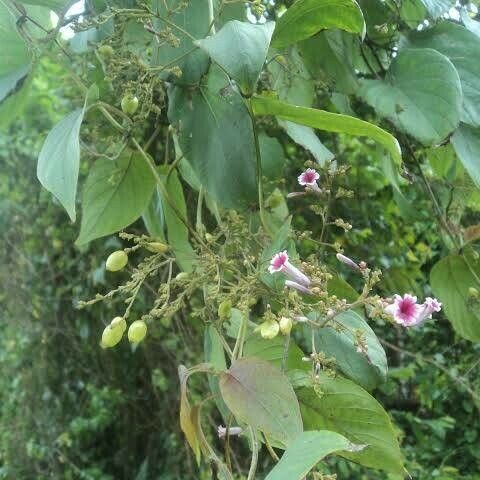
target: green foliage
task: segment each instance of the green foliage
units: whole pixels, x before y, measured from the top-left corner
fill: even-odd
[[[478,454],[479,408],[478,348],[480,201],[478,170],[478,39],[473,6],[445,0],[275,1],[229,2],[222,0],[88,2],[82,15],[66,16],[67,5],[47,1],[27,6],[7,0],[0,8],[0,123],[6,134],[0,137],[0,217],[2,241],[0,367],[0,478],[172,479],[303,478],[388,479],[404,478],[477,480],[480,463]],[[419,297],[414,328],[398,313],[391,315],[393,296],[408,293]],[[431,295],[437,295],[445,313],[428,310]],[[296,180],[305,168],[315,168],[315,181]],[[81,211],[80,227],[68,223],[60,205],[74,222],[78,203]],[[37,177],[54,198],[34,182],[33,165],[38,154]],[[51,26],[50,8],[56,11],[59,24]],[[77,183],[84,195],[77,200]]]

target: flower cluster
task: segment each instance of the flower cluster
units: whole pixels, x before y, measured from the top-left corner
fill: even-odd
[[[417,304],[417,297],[405,293],[404,296],[396,295],[394,296],[393,303],[389,304],[385,307],[385,312],[392,316],[395,322],[405,327],[411,327],[420,325],[428,319],[432,318],[432,313],[441,311],[442,304],[437,299],[429,297],[426,298],[424,304]]]
[[[285,250],[274,255],[271,260],[270,265],[268,269],[270,273],[283,272],[288,278],[284,284],[288,287],[293,288],[303,293],[311,293],[308,287],[310,286],[311,280],[301,271],[290,263],[288,254],[286,250]]]

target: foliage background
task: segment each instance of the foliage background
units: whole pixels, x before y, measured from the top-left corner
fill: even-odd
[[[74,80],[66,74],[66,69],[45,56],[36,67],[26,108],[0,133],[0,219],[2,242],[0,276],[2,287],[0,325],[0,479],[143,479],[211,478],[206,466],[199,471],[178,427],[177,364],[193,364],[202,360],[201,324],[187,312],[152,327],[148,340],[134,351],[127,343],[112,351],[98,348],[99,333],[115,314],[115,302],[80,311],[75,308],[76,302],[117,286],[119,277],[105,272],[103,263],[108,253],[122,245],[116,237],[99,238],[81,249],[74,246],[78,231],[34,176],[39,149],[52,125],[79,104]],[[443,316],[415,332],[398,331],[389,325],[377,326],[377,334],[386,342],[390,368],[389,379],[376,393],[399,427],[407,468],[414,479],[480,479],[480,421],[478,399],[480,387],[480,346],[457,336]],[[349,255],[382,267],[386,272],[383,295],[409,290],[423,296],[431,293],[428,286],[431,267],[445,254],[445,245],[417,167],[412,165],[413,185],[403,189],[408,204],[415,206],[416,214],[406,218],[384,173],[374,146],[347,136],[322,134],[321,139],[337,156],[338,163],[351,166],[343,186],[354,189],[354,197],[335,201],[334,216],[347,219],[355,228],[346,236],[334,227],[328,233],[330,242],[341,241]],[[288,191],[295,188],[295,178],[308,156],[277,127],[267,124],[267,129],[280,143],[286,160],[282,184]],[[388,475],[369,471],[341,460],[329,459],[325,464],[325,472],[336,472],[341,479],[384,479]],[[478,222],[478,203],[472,201],[459,184],[454,198],[466,226]],[[442,200],[455,187],[439,175],[434,163],[421,166],[432,188]],[[307,228],[319,233],[314,218],[301,202],[290,205],[298,229]],[[248,467],[247,445],[242,446],[235,461],[244,469]],[[95,58],[90,54],[76,58],[74,68],[80,71]],[[85,134],[101,139],[103,132],[88,120]],[[210,435],[214,438],[219,419],[213,409],[209,414]],[[165,146],[160,140],[150,148],[156,158],[163,158]],[[139,312],[153,300],[146,291],[135,306]],[[189,213],[194,215],[194,192],[186,191]],[[140,234],[145,230],[140,220],[129,229]],[[353,107],[365,117],[370,112],[362,103]],[[192,392],[206,389],[202,379],[192,385]],[[86,174],[86,164],[81,164],[81,176]],[[261,471],[268,471],[270,464],[264,464]],[[324,261],[335,263],[333,255]],[[345,270],[346,279],[355,282]],[[306,243],[305,251],[314,248]]]

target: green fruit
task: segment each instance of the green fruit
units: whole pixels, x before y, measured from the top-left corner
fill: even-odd
[[[111,58],[114,54],[114,49],[109,45],[103,45],[98,48],[98,52],[101,57],[106,58],[104,59]]]
[[[280,327],[277,321],[273,320],[268,320],[259,325],[256,330],[259,330],[262,337],[262,338],[267,339],[271,339],[275,338],[278,334],[280,330]]]
[[[109,255],[106,261],[106,268],[108,271],[115,272],[123,269],[127,265],[128,261],[128,255],[122,250],[118,250]]]
[[[163,243],[159,242],[149,242],[146,247],[150,252],[157,253],[165,253],[169,250],[169,246]]]
[[[480,294],[480,292],[474,287],[469,287],[468,292],[469,297],[472,298],[479,298]]]
[[[175,279],[178,280],[184,280],[190,277],[188,272],[180,272],[180,273],[176,275]]]
[[[138,343],[142,341],[145,337],[147,332],[147,326],[143,320],[137,320],[132,323],[129,328],[128,333],[128,338],[130,342],[134,343]]]
[[[122,317],[116,317],[111,321],[110,325],[112,329],[120,329],[123,335],[127,327],[127,325],[125,319]]]
[[[232,304],[230,300],[226,300],[222,302],[221,302],[218,308],[218,315],[220,319],[224,319],[229,318],[231,314]]]
[[[279,323],[280,331],[283,335],[289,335],[291,331],[293,324],[293,322],[291,318],[287,317],[281,317],[281,318]]]
[[[113,347],[120,342],[123,335],[122,329],[118,328],[113,328],[109,325],[105,327],[105,328],[102,334],[101,344],[103,348],[109,348]]]
[[[127,94],[122,98],[121,103],[121,107],[124,113],[128,115],[132,115],[137,111],[139,104],[138,98],[136,96],[129,94]]]

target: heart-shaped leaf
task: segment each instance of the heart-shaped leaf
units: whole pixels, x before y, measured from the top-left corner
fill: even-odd
[[[358,93],[364,100],[372,106],[379,115],[388,119],[401,130],[415,138],[425,145],[438,144],[459,125],[462,97],[462,90],[459,77],[454,66],[446,57],[431,49],[407,49],[400,52],[393,62],[384,80],[364,80]]]

